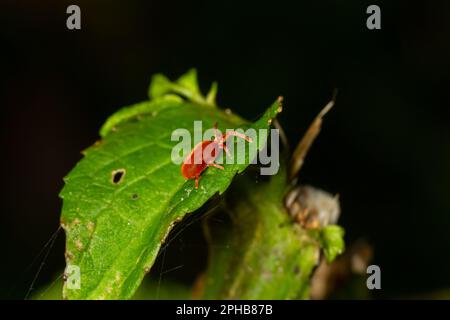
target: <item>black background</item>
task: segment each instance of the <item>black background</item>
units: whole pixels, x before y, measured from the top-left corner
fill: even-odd
[[[313,118],[330,98],[335,87],[339,90],[336,108],[326,117],[322,133],[311,151],[301,172],[301,181],[340,194],[343,211],[340,222],[345,227],[347,243],[363,237],[375,246],[375,262],[382,270],[382,289],[375,297],[408,297],[449,287],[450,209],[450,94],[450,1],[317,1],[233,3],[226,1],[213,1],[173,3],[165,1],[2,1],[0,12],[1,127],[2,151],[1,156],[0,297],[23,298],[40,264],[30,264],[58,226],[61,203],[57,195],[63,185],[62,179],[81,157],[80,151],[98,139],[98,130],[106,117],[119,108],[145,99],[151,74],[161,72],[174,79],[191,67],[198,69],[202,87],[206,90],[213,79],[219,82],[219,105],[231,108],[250,120],[256,119],[279,94],[285,96],[285,107],[280,119],[293,145],[298,141]],[[177,256],[186,267],[177,271],[179,277],[188,283],[202,265],[196,267],[192,252],[205,253],[201,236],[179,237],[182,253]],[[63,269],[64,237],[60,235],[37,280],[36,286],[44,285]],[[72,32],[66,28],[66,7],[71,4],[79,4],[82,15],[82,30]],[[382,30],[366,29],[366,9],[369,4],[378,4],[382,11]]]

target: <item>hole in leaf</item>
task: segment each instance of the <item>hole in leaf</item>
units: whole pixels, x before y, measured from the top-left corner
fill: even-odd
[[[124,178],[126,171],[125,169],[120,169],[112,171],[112,183],[114,184],[118,184],[122,182]]]
[[[299,266],[295,266],[294,268],[294,272],[296,275],[299,274],[300,270],[300,267]]]
[[[132,197],[133,200],[137,200],[139,196],[137,195],[139,194],[133,194]]]

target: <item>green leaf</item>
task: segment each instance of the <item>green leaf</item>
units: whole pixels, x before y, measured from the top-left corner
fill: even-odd
[[[202,119],[204,129],[211,128],[216,121],[222,131],[229,128],[255,128],[257,133],[257,148],[250,148],[247,160],[253,159],[266,142],[267,135],[257,129],[268,129],[271,121],[280,110],[278,100],[271,106],[257,122],[249,124],[241,118],[204,103],[205,99],[200,102],[195,82],[196,76],[192,72],[174,84],[161,76],[153,77],[157,84],[152,84],[150,93],[155,99],[120,110],[107,120],[101,131],[102,139],[83,152],[84,157],[65,178],[65,185],[60,195],[63,200],[61,223],[66,233],[66,265],[80,267],[80,289],[72,289],[65,283],[63,296],[70,299],[127,299],[133,296],[145,275],[151,268],[159,250],[170,229],[186,214],[199,208],[212,196],[225,191],[236,174],[243,171],[249,164],[224,164],[224,171],[209,167],[202,175],[199,189],[194,189],[194,180],[185,180],[180,171],[180,166],[171,162],[171,151],[178,141],[171,141],[172,131],[185,127],[193,136],[193,122]],[[172,93],[180,93],[183,99],[173,97]]]
[[[197,77],[197,73],[195,69],[190,69],[187,73],[183,75],[177,80],[177,84],[184,88],[185,88],[194,95],[202,96],[198,85]]]
[[[337,256],[344,252],[345,248],[345,243],[343,238],[344,236],[344,229],[337,225],[330,225],[326,226],[320,230],[321,245],[325,254],[326,258],[329,263],[333,261]]]
[[[309,236],[308,232],[292,221],[283,204],[284,191],[286,190],[286,182],[283,178],[284,171],[271,178],[269,182],[256,182],[251,174],[239,178],[227,194],[226,201],[227,210],[231,218],[231,223],[226,224],[227,220],[220,216],[220,223],[215,223],[215,219],[211,220],[205,228],[210,250],[209,263],[205,276],[205,280],[202,297],[208,299],[287,299],[308,298],[310,277],[320,257],[320,247],[317,241]]]
[[[211,105],[215,106],[216,104],[216,98],[218,89],[218,85],[217,82],[213,82],[209,91],[206,97],[206,102]]]
[[[131,299],[134,300],[148,300],[153,299],[170,300],[191,299],[191,288],[181,283],[167,280],[160,282],[156,279],[145,279],[137,291]],[[30,299],[35,300],[62,300],[63,298],[62,294],[63,282],[62,278],[58,277],[49,284],[34,292]]]
[[[157,98],[151,101],[146,101],[129,106],[121,109],[108,118],[100,130],[100,136],[104,137],[110,132],[115,130],[118,125],[129,120],[138,119],[145,115],[154,115],[164,109],[172,107],[178,107],[183,100],[181,97],[175,95],[167,94],[167,95]]]
[[[208,106],[215,106],[215,98],[217,89],[217,85],[214,82],[206,99],[202,94],[199,87],[197,79],[197,73],[195,69],[190,69],[187,73],[183,75],[175,82],[171,82],[168,78],[161,74],[157,74],[152,77],[152,81],[149,90],[149,95],[150,99],[160,98],[170,93],[177,94],[196,103]]]

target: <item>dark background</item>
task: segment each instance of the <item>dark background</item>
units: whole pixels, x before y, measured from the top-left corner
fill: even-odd
[[[345,227],[347,243],[362,237],[370,241],[375,247],[374,263],[382,268],[382,289],[375,297],[410,297],[450,287],[450,124],[450,1],[298,1],[292,5],[277,1],[233,4],[227,1],[215,1],[172,3],[165,1],[47,1],[2,1],[0,12],[1,127],[2,151],[1,155],[0,298],[24,298],[41,262],[45,262],[34,286],[39,287],[51,281],[63,268],[64,237],[62,233],[46,259],[41,256],[31,264],[58,226],[61,203],[57,195],[63,185],[62,179],[81,157],[80,151],[98,139],[98,130],[106,117],[119,108],[145,99],[151,74],[161,72],[174,79],[191,67],[198,68],[201,84],[205,90],[214,79],[219,81],[219,105],[229,107],[252,121],[279,95],[285,95],[285,107],[280,119],[293,145],[298,141],[313,118],[330,98],[335,87],[339,90],[337,105],[325,119],[323,131],[311,151],[301,172],[301,181],[340,194],[343,211],[340,222]],[[178,257],[185,266],[176,272],[188,282],[202,266],[195,268],[194,252],[204,254],[205,249],[200,237],[181,236],[178,242],[182,244]],[[74,32],[66,29],[66,6],[78,3],[82,13],[82,29]],[[382,12],[382,30],[366,29],[366,9],[369,4],[379,4]]]

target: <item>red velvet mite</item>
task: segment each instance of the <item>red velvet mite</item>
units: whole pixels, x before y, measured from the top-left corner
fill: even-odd
[[[226,141],[229,136],[235,136],[244,139],[249,142],[253,142],[251,138],[245,135],[235,131],[228,131],[227,133],[220,136],[217,131],[217,122],[214,126],[216,133],[214,140],[205,140],[198,143],[184,160],[181,169],[182,175],[187,179],[195,179],[195,188],[198,189],[200,176],[205,169],[211,166],[223,170],[224,168],[214,162],[218,155],[220,149],[223,149],[229,155],[226,145]],[[196,162],[195,159],[199,159]]]

